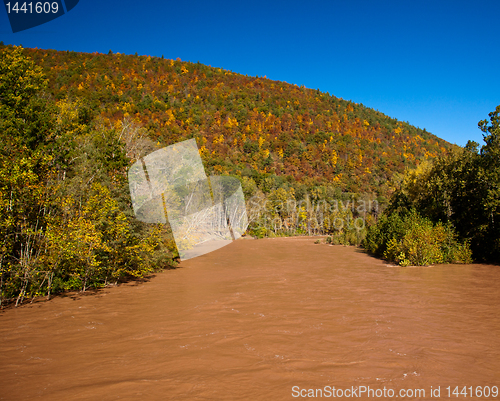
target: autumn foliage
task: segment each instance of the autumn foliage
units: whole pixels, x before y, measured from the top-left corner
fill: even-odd
[[[392,190],[389,182],[395,172],[403,172],[406,167],[415,167],[421,160],[438,156],[450,149],[449,144],[426,131],[386,116],[380,112],[320,91],[259,77],[251,77],[200,64],[147,56],[134,56],[118,54],[92,54],[32,49],[25,49],[26,53],[41,67],[48,78],[50,95],[55,99],[83,99],[93,113],[119,128],[126,121],[131,121],[147,130],[148,138],[164,147],[184,139],[196,138],[209,173],[252,177],[259,186],[262,179],[275,175],[312,186],[320,184],[334,184],[345,192],[368,193],[386,197]]]

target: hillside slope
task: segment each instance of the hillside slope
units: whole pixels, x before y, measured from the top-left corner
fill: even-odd
[[[320,91],[259,77],[250,77],[196,63],[152,57],[115,54],[93,54],[35,49],[24,50],[42,68],[49,79],[50,90],[56,99],[83,98],[93,111],[116,126],[132,121],[148,130],[148,136],[161,147],[185,139],[195,137],[209,173],[251,176],[259,185],[264,177],[275,177],[275,186],[286,180],[306,184],[309,189],[314,185],[334,185],[345,192],[368,193],[386,197],[390,192],[389,181],[395,172],[402,173],[406,167],[415,167],[422,159],[435,157],[448,151],[452,145],[428,132],[364,106]]]

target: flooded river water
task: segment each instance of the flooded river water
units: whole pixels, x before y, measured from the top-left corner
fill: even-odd
[[[145,283],[130,283],[100,291],[95,295],[58,298],[0,312],[0,400],[289,400],[314,393],[317,398],[337,395],[336,399],[388,399],[390,394],[405,394],[407,399],[437,399],[454,399],[496,399],[493,386],[500,386],[500,267],[485,265],[446,265],[424,268],[406,268],[390,266],[352,247],[316,245],[311,237],[281,239],[239,240],[219,250],[181,263],[181,268],[160,273]],[[474,394],[447,397],[456,386]],[[378,397],[384,388],[395,391]],[[490,388],[489,396],[475,391]],[[375,391],[370,393],[358,393],[362,389]]]

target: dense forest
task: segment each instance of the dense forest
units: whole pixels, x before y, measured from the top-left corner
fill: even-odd
[[[139,223],[134,217],[127,182],[127,169],[137,160],[155,150],[186,139],[195,138],[208,175],[229,175],[240,179],[247,201],[250,234],[258,236],[306,234],[330,234],[332,243],[360,244],[390,198],[402,193],[399,184],[407,171],[418,169],[439,157],[452,157],[460,150],[428,132],[384,115],[380,112],[320,91],[260,77],[250,77],[200,64],[147,56],[69,52],[15,47],[1,44],[0,49],[0,236],[0,302],[22,303],[24,299],[71,289],[83,290],[116,282],[125,277],[141,277],[158,269],[175,266],[177,252],[168,226]]]

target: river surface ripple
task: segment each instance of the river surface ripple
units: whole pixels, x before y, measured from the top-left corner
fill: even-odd
[[[488,265],[444,265],[432,267],[393,267],[352,247],[316,245],[313,238],[239,240],[219,250],[181,263],[181,268],[160,273],[144,283],[131,283],[98,291],[96,295],[60,297],[0,313],[0,400],[46,399],[50,400],[294,400],[292,389],[369,386],[373,389],[425,389],[426,396],[406,399],[430,399],[430,389],[440,386],[442,400],[446,386],[500,386],[500,267]]]

